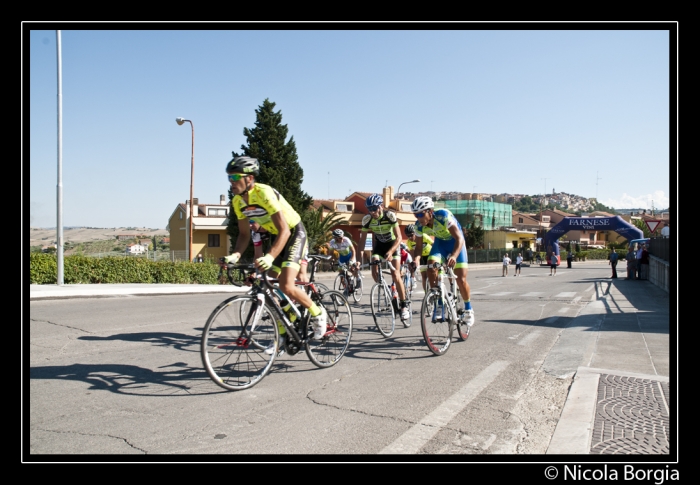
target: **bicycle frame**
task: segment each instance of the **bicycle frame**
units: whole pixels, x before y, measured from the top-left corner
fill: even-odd
[[[457,310],[455,304],[456,291],[460,291],[456,283],[456,276],[451,267],[436,262],[428,265],[428,268],[433,268],[438,269],[438,274],[437,287],[440,293],[441,298],[448,303],[448,307],[452,323],[456,324],[458,320]],[[446,277],[449,281],[449,292],[445,283]],[[444,268],[448,268],[445,271]]]

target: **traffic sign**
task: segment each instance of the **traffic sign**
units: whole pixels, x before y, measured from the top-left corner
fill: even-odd
[[[656,231],[655,230],[660,223],[662,221],[658,220],[646,220],[645,222],[651,233],[653,233]]]

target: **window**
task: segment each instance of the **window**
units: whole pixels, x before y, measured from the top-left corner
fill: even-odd
[[[519,222],[521,224],[524,222],[522,217],[519,217],[518,223]]]
[[[218,234],[208,234],[208,247],[220,247],[220,235]]]
[[[336,205],[336,209],[334,209],[338,212],[352,212],[353,210],[353,204],[345,203],[337,203]]]
[[[211,216],[226,216],[227,214],[227,209],[223,208],[208,208],[208,215]]]
[[[542,217],[542,222],[550,222],[550,216],[544,215]]]
[[[179,219],[182,220],[183,218],[183,213],[181,210],[179,213]]]

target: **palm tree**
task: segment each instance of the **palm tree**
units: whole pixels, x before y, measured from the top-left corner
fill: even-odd
[[[316,209],[310,208],[302,214],[302,221],[307,232],[307,241],[310,252],[317,252],[319,246],[330,240],[332,236],[331,232],[334,227],[344,222],[344,220],[337,211],[331,211],[324,216],[323,213],[323,206],[320,206]]]

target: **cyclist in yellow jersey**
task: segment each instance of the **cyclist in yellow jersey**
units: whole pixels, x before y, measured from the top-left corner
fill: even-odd
[[[412,268],[412,276],[414,275],[416,267],[418,267],[421,275],[423,290],[427,290],[427,283],[428,279],[427,274],[427,262],[434,240],[433,236],[423,235],[422,241],[423,242],[421,254],[416,254],[416,241],[415,224],[409,224],[405,229],[405,231],[407,238],[406,244],[413,256],[414,260]]]
[[[296,301],[309,310],[314,331],[314,339],[321,339],[325,333],[327,316],[324,309],[317,306],[304,291],[294,284],[300,269],[300,264],[307,251],[306,231],[299,215],[277,191],[268,185],[257,183],[255,179],[259,174],[259,164],[257,159],[245,156],[232,158],[226,168],[233,195],[232,206],[235,214],[238,219],[239,235],[232,254],[225,258],[227,263],[236,263],[248,246],[251,239],[249,220],[255,221],[275,238],[267,253],[255,260],[255,265],[264,272],[274,267],[280,269],[278,280],[280,289],[283,293]],[[284,340],[284,332],[279,339]]]

